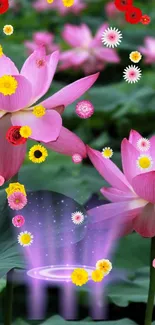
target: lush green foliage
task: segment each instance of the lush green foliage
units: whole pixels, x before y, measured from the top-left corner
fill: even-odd
[[[90,120],[81,120],[75,114],[75,103],[67,108],[63,116],[64,125],[81,137],[85,143],[99,150],[106,146],[111,146],[114,151],[113,160],[120,166],[120,144],[123,137],[127,137],[130,129],[135,129],[147,137],[154,134],[155,128],[154,118],[155,106],[155,66],[146,66],[143,60],[138,64],[142,71],[142,79],[136,84],[130,85],[123,81],[122,74],[125,67],[130,64],[129,53],[142,44],[145,36],[155,36],[155,8],[154,1],[135,1],[136,5],[142,8],[146,14],[151,15],[152,21],[150,25],[137,25],[133,25],[126,24],[121,27],[117,26],[113,20],[110,25],[120,28],[123,34],[123,40],[118,50],[122,62],[117,65],[109,65],[101,74],[94,87],[83,97],[92,101],[95,107],[95,113]],[[63,49],[67,48],[61,37],[61,32],[64,24],[69,22],[74,24],[83,22],[87,23],[94,33],[99,26],[107,20],[104,10],[104,5],[108,1],[98,0],[87,0],[88,7],[81,15],[76,18],[72,15],[61,17],[54,11],[38,14],[31,6],[31,0],[21,0],[21,10],[16,13],[12,10],[1,16],[0,25],[1,31],[5,24],[12,24],[15,30],[12,36],[1,35],[1,42],[5,53],[13,59],[20,69],[26,57],[26,52],[23,44],[24,40],[32,38],[32,34],[36,31],[47,30],[55,34],[55,40]],[[45,189],[56,191],[72,197],[83,205],[94,193],[99,194],[99,190],[105,183],[88,161],[80,166],[74,165],[69,157],[50,152],[46,163],[39,166],[32,164],[27,157],[19,175],[19,180],[30,190]],[[126,306],[131,302],[146,302],[148,289],[149,239],[144,239],[133,233],[120,241],[115,257],[114,266],[119,269],[124,269],[129,272],[125,279],[115,285],[110,286],[108,295],[110,300],[118,306]],[[16,243],[12,244],[10,232],[7,227],[8,223],[3,222],[6,216],[1,209],[1,222],[2,226],[0,236],[0,275],[4,276],[11,266],[21,267],[24,265],[17,251]],[[63,73],[57,73],[49,91],[46,97],[52,94],[63,86],[83,76],[81,72],[67,71]],[[73,322],[66,322],[57,316],[39,324],[45,325],[52,324],[77,324]],[[137,325],[132,321],[123,318],[121,321],[104,322],[105,325]],[[27,325],[28,323],[17,319],[13,325]],[[0,283],[0,291],[4,291],[5,280],[3,278]],[[92,324],[91,320],[78,322],[82,325]],[[5,193],[1,191],[1,199]],[[33,145],[31,140],[29,146]]]

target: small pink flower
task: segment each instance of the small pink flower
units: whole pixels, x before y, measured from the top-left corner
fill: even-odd
[[[155,258],[152,263],[152,265],[155,269]]]
[[[83,101],[78,102],[76,106],[76,114],[80,117],[84,119],[88,118],[92,116],[94,112],[94,108],[91,102],[86,100],[81,100]]]
[[[14,226],[19,228],[20,227],[24,225],[25,221],[24,217],[21,215],[16,215],[12,220],[12,222]]]
[[[8,203],[11,209],[15,210],[19,210],[23,208],[27,203],[27,198],[23,193],[19,192],[15,192],[9,196],[8,199]]]
[[[0,175],[0,186],[2,186],[3,185],[5,181],[4,177]]]
[[[74,154],[72,157],[72,161],[76,164],[81,163],[83,159],[81,155],[79,154]]]
[[[77,225],[81,224],[84,220],[84,216],[82,212],[79,211],[77,212],[72,213],[72,217],[71,218],[74,224],[78,224]]]

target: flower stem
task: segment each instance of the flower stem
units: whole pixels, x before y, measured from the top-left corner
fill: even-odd
[[[154,304],[155,290],[155,269],[152,265],[153,260],[155,257],[155,238],[154,236],[151,240],[151,246],[150,263],[150,281],[149,288],[148,299],[147,304],[145,317],[145,321],[144,325],[151,325],[152,323],[152,317]]]
[[[15,270],[11,269],[7,274],[7,282],[6,286],[5,309],[4,321],[4,325],[11,325],[12,323],[12,310],[13,294],[13,271]]]

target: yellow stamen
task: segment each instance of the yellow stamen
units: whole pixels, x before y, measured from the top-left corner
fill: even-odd
[[[46,111],[46,109],[41,105],[37,105],[39,106],[35,106],[33,109],[33,114],[37,117],[41,117],[45,115]]]
[[[62,0],[65,7],[70,7],[74,4],[74,0]]]
[[[27,138],[31,136],[32,132],[31,128],[28,126],[22,126],[19,131],[20,135],[24,138]]]
[[[13,77],[9,75],[5,75],[1,77],[0,78],[0,94],[1,92],[4,96],[9,95],[11,95],[15,93],[17,88],[18,84],[17,80]]]

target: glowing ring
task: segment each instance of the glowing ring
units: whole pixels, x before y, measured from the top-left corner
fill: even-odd
[[[54,266],[52,265],[50,266],[34,268],[28,271],[27,274],[29,276],[36,279],[45,280],[53,282],[58,282],[63,281],[70,282],[71,280],[71,274],[76,268],[84,268],[88,273],[89,280],[91,277],[92,271],[96,269],[95,268],[90,266],[82,265],[58,265]],[[62,271],[62,273],[65,271],[71,271],[71,273],[69,274],[59,274],[55,273],[58,271]]]

